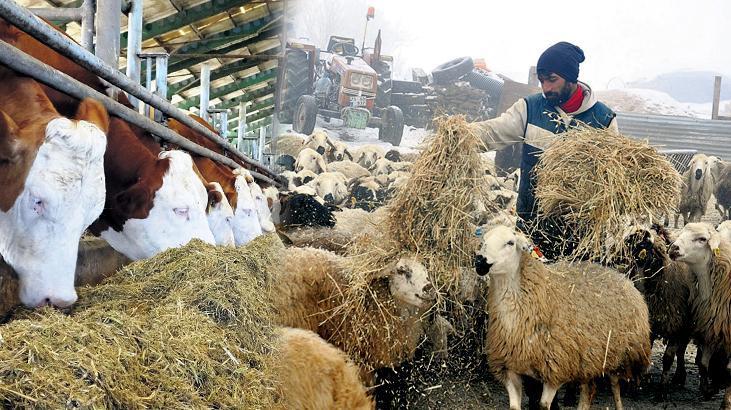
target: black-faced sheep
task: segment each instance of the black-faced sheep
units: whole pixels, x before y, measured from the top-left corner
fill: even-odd
[[[401,160],[401,155],[399,151],[397,150],[392,149],[387,152],[386,153],[384,157],[389,160],[395,162],[400,162]]]
[[[685,351],[693,332],[693,319],[691,303],[695,287],[693,277],[685,264],[671,261],[668,250],[672,242],[667,231],[658,225],[654,225],[650,228],[638,227],[630,230],[624,239],[630,250],[628,261],[627,272],[630,278],[644,295],[649,311],[652,343],[656,339],[663,339],[666,344],[662,365],[661,389],[655,398],[664,399],[669,392],[671,383],[684,386],[686,380],[685,359]],[[677,357],[677,366],[671,381],[670,372],[675,357]]]
[[[333,227],[336,222],[332,209],[320,203],[312,195],[279,193],[279,210],[277,218],[281,229],[285,230],[302,227]]]
[[[345,353],[328,343],[313,332],[306,330],[286,327],[276,329],[275,362],[273,363],[279,396],[277,408],[286,409],[316,409],[331,410],[352,409],[365,410],[374,408],[374,403],[368,396],[365,388],[359,378],[359,369],[352,362]]]
[[[287,171],[294,171],[296,159],[293,156],[286,154],[282,155],[279,155],[275,163],[275,164],[280,166],[282,170]]]
[[[721,409],[731,409],[731,385],[728,385],[729,372],[731,372],[731,304],[731,244],[720,236],[711,225],[704,223],[690,223],[685,226],[671,246],[670,255],[673,260],[686,263],[695,277],[697,293],[693,299],[693,312],[695,323],[696,339],[700,345],[701,356],[699,370],[702,392],[707,397],[709,368],[713,366],[711,359],[721,361],[719,368],[726,367],[723,381],[727,386]]]
[[[349,188],[350,193],[349,197],[346,201],[345,205],[350,208],[362,209],[370,212],[383,205],[386,196],[386,192],[382,186],[372,177],[367,177],[363,178],[360,178],[352,182]]]
[[[388,212],[384,206],[372,212],[368,212],[361,209],[344,209],[333,214],[337,222],[330,228],[307,228],[288,231],[287,235],[295,246],[302,247],[306,246],[328,250],[340,254],[345,254],[349,245],[356,239],[362,236],[373,236],[383,229]]]
[[[280,325],[312,330],[337,347],[349,353],[354,360],[364,367],[362,373],[365,381],[370,381],[368,375],[371,369],[395,366],[413,356],[423,332],[422,317],[433,303],[433,292],[424,265],[414,256],[402,256],[378,272],[364,272],[373,296],[379,303],[369,304],[363,317],[345,316],[342,308],[351,283],[344,270],[345,258],[321,249],[292,247],[283,251],[282,264],[275,270],[271,297],[277,313],[276,317]],[[360,339],[352,336],[366,331],[366,338]],[[383,319],[388,323],[374,325]]]
[[[327,170],[327,165],[322,155],[310,148],[303,148],[296,157],[295,167],[295,171],[299,172],[304,170],[308,170],[318,174]]]
[[[650,333],[647,307],[641,294],[623,274],[589,263],[545,265],[527,253],[532,247],[525,237],[508,227],[498,225],[482,235],[481,247],[475,259],[477,274],[491,274],[488,295],[488,329],[485,347],[491,371],[506,385],[511,409],[520,409],[523,374],[543,381],[543,392],[540,402],[542,408],[549,409],[556,392],[563,384],[573,381],[581,383],[580,409],[588,409],[591,401],[589,385],[594,379],[605,374],[610,376],[616,406],[622,409],[618,379],[636,377],[650,365]]]
[[[326,158],[328,162],[343,161],[350,160],[348,161],[353,161],[353,156],[348,146],[344,143],[340,141],[335,141],[328,138],[327,142],[329,146],[329,149],[326,154]]]
[[[363,177],[367,177],[371,175],[369,171],[365,168],[354,162],[347,160],[343,160],[341,161],[331,162],[327,164],[327,172],[340,172],[346,176],[350,180],[351,180]]]
[[[690,167],[683,175],[683,184],[680,203],[678,205],[678,213],[675,217],[675,227],[678,228],[678,219],[682,215],[685,223],[692,222],[699,222],[705,213],[711,194],[713,194],[716,187],[716,182],[720,177],[722,163],[716,156],[707,156],[703,154],[695,154],[690,163]]]
[[[334,205],[340,205],[348,198],[348,180],[341,172],[325,172],[320,174],[313,180],[309,182],[309,185],[314,188],[318,196],[324,199],[327,204]]]

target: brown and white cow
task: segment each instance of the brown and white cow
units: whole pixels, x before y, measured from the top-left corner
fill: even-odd
[[[107,183],[106,201],[102,215],[91,227],[91,231],[107,240],[113,248],[134,260],[152,256],[166,249],[182,245],[195,237],[214,244],[213,236],[206,221],[207,192],[193,170],[193,164],[189,155],[181,151],[165,152],[155,156],[146,149],[140,138],[145,134],[142,130],[116,117],[111,117],[104,173]],[[61,55],[0,18],[0,39],[91,87],[100,92],[107,92],[107,86],[103,81],[73,61]],[[49,87],[43,88],[56,108],[64,115],[75,111],[79,101]],[[120,92],[119,97],[121,103],[129,105],[124,94]]]
[[[104,133],[109,122],[105,108],[95,100],[85,100],[79,104],[77,118],[72,120],[60,116],[36,81],[26,77],[21,77],[6,68],[0,67],[0,184],[3,188],[0,192],[0,254],[19,276],[19,300],[28,307],[51,305],[67,308],[77,300],[74,284],[79,239],[84,231],[101,213],[104,205],[105,185],[103,158],[107,143]]]

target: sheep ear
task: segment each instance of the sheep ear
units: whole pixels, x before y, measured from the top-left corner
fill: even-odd
[[[321,168],[321,172],[327,172],[327,165],[323,157],[321,155],[317,160],[317,162],[320,168]]]
[[[344,152],[346,156],[351,160],[349,161],[353,161],[353,157],[349,150],[347,148]]]
[[[525,235],[518,233],[516,235],[516,244],[519,248],[520,250],[524,252],[528,252],[532,250],[533,246],[531,242]]]
[[[708,242],[709,245],[714,254],[718,254],[717,253],[720,247],[721,236],[720,235],[717,231],[713,230],[711,230],[710,236]]]

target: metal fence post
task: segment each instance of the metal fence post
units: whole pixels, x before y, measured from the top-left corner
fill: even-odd
[[[128,21],[128,33],[127,60],[126,73],[129,78],[135,82],[140,83],[141,77],[141,60],[139,56],[141,51],[143,16],[143,0],[132,0],[132,8],[129,14]],[[139,109],[139,100],[131,95],[128,97],[135,109]]]
[[[167,81],[168,61],[169,55],[166,53],[156,54],[156,94],[160,96],[163,99],[167,100]],[[155,122],[162,122],[163,118],[163,113],[159,110],[155,110]]]
[[[209,94],[210,96],[210,66],[207,64],[203,64],[200,76],[200,104],[199,109],[201,118],[208,121]]]
[[[246,112],[248,103],[243,101],[239,103],[238,124],[237,135],[237,139],[236,143],[237,149],[242,150],[242,145],[245,137],[247,125],[246,122]]]
[[[118,60],[119,56],[120,42],[121,6],[121,0],[97,0],[96,27],[97,39],[95,53],[98,57],[108,65],[112,67],[117,68],[119,64]]]

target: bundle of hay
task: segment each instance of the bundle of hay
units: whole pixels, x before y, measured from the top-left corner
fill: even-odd
[[[275,235],[267,235],[242,248],[214,247],[195,240],[183,248],[169,250],[153,258],[131,264],[98,287],[79,289],[80,302],[72,316],[66,316],[52,310],[24,313],[0,329],[0,402],[16,407],[59,408],[70,407],[99,408],[271,408],[274,394],[270,356],[273,341],[269,301],[260,296],[267,293],[266,276],[281,244]]]
[[[545,150],[535,171],[537,178],[536,197],[539,202],[539,218],[559,218],[579,234],[572,258],[610,261],[626,252],[622,236],[628,224],[655,219],[673,213],[680,196],[681,177],[668,160],[645,142],[634,140],[605,129],[598,129],[586,126],[578,126],[561,135],[558,141]]]

